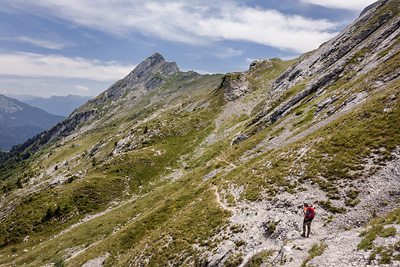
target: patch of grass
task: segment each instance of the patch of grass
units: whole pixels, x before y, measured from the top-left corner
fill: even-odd
[[[371,222],[372,225],[377,224],[387,225],[390,224],[400,224],[400,209],[398,209],[396,210],[391,212],[387,215],[385,217],[376,219]]]
[[[239,266],[242,262],[243,260],[242,253],[237,253],[239,254],[234,254],[230,255],[230,256],[227,260],[224,265],[226,267],[234,267]]]
[[[333,215],[330,215],[327,220],[323,225],[325,228],[329,222],[330,223],[331,223],[334,217]]]
[[[316,108],[314,108],[310,109],[307,113],[306,116],[303,117],[300,121],[296,122],[293,126],[294,128],[299,127],[300,127],[306,124],[314,119],[314,113]]]
[[[278,58],[270,59],[270,63],[264,64],[259,64],[253,67],[252,68],[250,74],[247,78],[251,84],[253,88],[260,91],[260,93],[264,93],[275,79],[285,71],[289,67],[299,59],[284,61]]]
[[[304,112],[304,110],[299,110],[295,112],[295,115],[298,116],[302,115]]]
[[[357,249],[360,250],[369,250],[373,249],[374,245],[373,242],[376,238],[377,236],[386,237],[394,236],[396,233],[396,228],[392,227],[390,227],[384,228],[384,226],[380,224],[373,224],[371,228],[369,230],[365,231],[360,234],[361,237],[364,237],[362,241],[358,244]]]
[[[246,241],[242,240],[237,241],[235,243],[236,247],[240,247],[246,245]]]
[[[345,213],[347,212],[345,208],[340,208],[333,206],[330,200],[326,200],[328,201],[317,201],[317,205],[318,204],[327,211],[328,211],[334,214],[339,213]]]
[[[266,228],[268,235],[270,235],[274,233],[276,229],[276,227],[279,222],[274,222],[270,221],[266,223]]]
[[[378,235],[382,237],[388,237],[396,235],[396,228],[392,227],[387,227],[389,228],[385,228],[378,232]]]
[[[365,234],[365,236],[361,242],[357,245],[357,249],[360,250],[369,250],[373,248],[373,242],[376,238],[376,233],[372,232],[369,232]]]
[[[309,255],[307,259],[304,260],[301,266],[302,267],[306,267],[307,263],[316,257],[317,257],[323,254],[324,251],[328,246],[329,245],[322,243],[318,244],[314,244],[312,248],[308,251]]]
[[[160,80],[166,80],[166,79],[160,72],[156,72],[158,73],[154,74],[155,75],[152,77],[157,78]]]
[[[244,266],[247,267],[256,267],[263,266],[263,264],[269,264],[272,256],[273,256],[275,252],[272,250],[267,250],[269,251],[264,251],[257,254],[252,257]]]
[[[64,260],[62,256],[59,256],[55,258],[52,263],[53,263],[55,267],[64,267],[65,265]]]
[[[353,207],[357,205],[360,201],[361,200],[357,199],[358,196],[360,192],[357,190],[350,190],[346,192],[347,199],[346,197],[345,203],[347,206],[351,206]]]
[[[386,246],[388,247],[381,246],[374,248],[369,257],[369,264],[373,264],[373,261],[377,261],[378,264],[391,264],[392,262],[393,261],[397,261],[398,256],[399,258],[400,253],[396,252],[396,247],[392,245]]]

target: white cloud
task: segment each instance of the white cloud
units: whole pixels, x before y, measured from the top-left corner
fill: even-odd
[[[63,42],[52,41],[45,38],[41,39],[37,39],[25,36],[19,36],[21,37],[1,38],[0,39],[5,40],[9,40],[24,43],[29,43],[34,45],[37,46],[49,49],[59,50],[62,49],[67,46],[71,46],[72,45],[71,43]]]
[[[286,50],[291,50],[299,52],[306,52],[318,47],[323,42],[333,37],[337,33],[329,33],[327,30],[335,27],[336,25],[325,20],[312,20],[304,18],[300,16],[288,16],[273,10],[258,10],[250,8],[241,8],[241,13],[236,10],[232,10],[225,15],[227,16],[220,18],[213,18],[208,20],[202,21],[201,33],[205,36],[229,40],[239,40],[258,43]]]
[[[1,90],[6,91],[8,96],[15,98],[15,95],[31,95],[50,98],[53,95],[65,95],[72,94],[85,96],[89,95],[91,96],[96,95],[102,92],[115,82],[113,81],[102,81],[86,80],[70,78],[71,79],[52,77],[35,77],[7,76],[0,75],[0,80]],[[86,91],[76,88],[76,85],[83,85],[91,90]]]
[[[245,41],[297,52],[305,52],[316,48],[323,42],[333,37],[336,24],[322,19],[317,20],[303,17],[283,14],[275,10],[256,8],[240,5],[231,0],[210,1],[188,0],[151,0],[147,1],[131,0],[117,0],[113,1],[99,0],[94,4],[89,0],[38,0],[34,1],[14,0],[6,3],[17,9],[22,9],[41,16],[51,16],[71,23],[77,26],[82,26],[103,31],[111,34],[130,38],[136,33],[147,35],[170,41],[179,42],[195,45],[207,45],[213,42],[224,40],[239,41]],[[318,1],[316,0],[302,0],[306,1]]]
[[[369,5],[377,1],[378,0],[301,0],[302,2],[307,3],[318,5],[330,8],[346,9],[351,10],[360,11],[362,10]]]
[[[75,88],[76,88],[83,91],[89,91],[89,88],[85,86],[80,85],[76,85]]]
[[[101,62],[97,60],[89,60],[82,58],[70,58],[58,55],[45,55],[29,53],[17,53],[13,54],[0,54],[0,75],[9,75],[35,77],[75,78],[86,79],[98,81],[113,81],[121,78],[127,75],[135,66],[123,66],[113,62]]]
[[[257,59],[247,58],[246,57],[246,62],[250,64],[251,63]]]
[[[215,53],[213,55],[219,58],[224,59],[222,58],[227,58],[237,56],[239,56],[243,54],[243,51],[234,49],[227,47],[229,48],[224,48],[220,49]]]

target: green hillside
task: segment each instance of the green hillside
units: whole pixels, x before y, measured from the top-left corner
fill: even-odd
[[[0,266],[134,266],[322,266],[329,261],[336,264],[398,264],[400,259],[399,245],[400,157],[400,40],[400,18],[398,1],[381,1],[339,35],[316,50],[291,61],[276,59],[254,61],[246,72],[208,75],[180,71],[176,64],[167,62],[157,53],[148,58],[127,76],[71,114],[64,122],[1,157],[0,248]],[[312,203],[318,212],[310,239],[301,238],[303,201]],[[344,258],[342,249],[352,255],[352,259]]]

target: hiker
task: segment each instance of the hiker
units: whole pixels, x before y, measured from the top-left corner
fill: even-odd
[[[309,238],[309,237],[311,230],[311,223],[314,217],[315,213],[315,212],[314,208],[310,205],[310,206],[306,203],[304,203],[303,211],[304,215],[303,228],[303,232],[301,236]],[[307,229],[307,235],[306,232],[306,227]]]

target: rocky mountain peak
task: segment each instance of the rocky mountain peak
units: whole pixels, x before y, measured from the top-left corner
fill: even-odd
[[[107,97],[113,100],[116,100],[123,96],[127,90],[140,89],[144,88],[149,91],[160,86],[165,83],[165,77],[177,74],[180,70],[175,62],[166,62],[165,58],[159,53],[155,53],[142,62],[123,79],[118,81],[107,90]]]
[[[159,73],[163,75],[168,76],[178,73],[180,70],[175,62],[166,62],[165,58],[159,53],[155,53],[149,57],[137,66],[125,79],[131,83],[135,83],[135,84],[147,82],[149,78],[153,76],[154,74]]]

